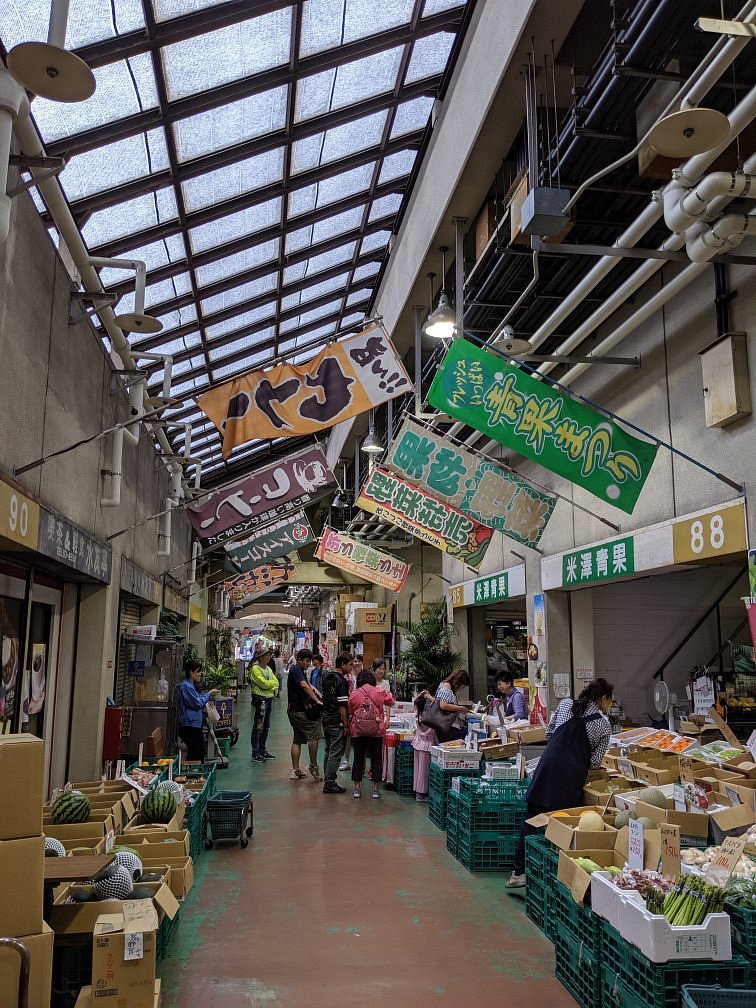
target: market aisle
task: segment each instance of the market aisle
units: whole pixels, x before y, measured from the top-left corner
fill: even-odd
[[[249,706],[247,693],[240,702],[241,739],[233,752],[230,770],[219,772],[219,788],[252,788],[255,805],[255,836],[246,850],[226,844],[203,855],[197,865],[195,886],[182,909],[180,925],[161,970],[165,1008],[254,1008],[270,1005],[315,1007],[340,1004],[423,1008],[440,1004],[461,1005],[473,997],[493,998],[498,1006],[574,1008],[575,1002],[555,980],[553,948],[525,916],[523,895],[506,891],[504,875],[473,876],[446,852],[445,835],[428,822],[427,808],[387,791],[379,802],[370,797],[326,796],[313,780],[289,781],[290,732],[283,699],[276,701],[269,747],[279,758],[262,765],[249,763]]]

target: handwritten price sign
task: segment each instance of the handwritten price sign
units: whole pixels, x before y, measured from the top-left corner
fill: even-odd
[[[676,825],[664,823],[660,826],[661,834],[661,872],[666,878],[676,879],[681,870],[680,839],[680,828]]]
[[[629,822],[628,855],[628,864],[631,869],[639,870],[643,870],[644,866],[644,826],[637,820],[632,820]]]
[[[745,837],[727,837],[722,844],[718,854],[713,862],[709,866],[705,874],[706,881],[719,886],[726,886],[735,868],[743,855],[747,841]]]

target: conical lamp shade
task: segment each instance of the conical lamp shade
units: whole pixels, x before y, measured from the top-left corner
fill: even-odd
[[[456,314],[449,304],[446,294],[442,290],[439,300],[438,307],[430,314],[423,328],[425,333],[433,338],[453,338],[456,328]]]
[[[385,452],[383,446],[376,436],[374,430],[371,429],[368,433],[362,444],[361,449],[364,452],[371,455],[381,455]]]

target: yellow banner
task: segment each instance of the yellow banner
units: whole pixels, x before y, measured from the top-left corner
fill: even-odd
[[[303,435],[320,432],[411,390],[411,381],[385,330],[376,326],[329,346],[303,365],[285,364],[265,370],[255,371],[234,379],[198,397],[197,404],[223,434],[223,457],[227,458],[235,447],[251,441]]]

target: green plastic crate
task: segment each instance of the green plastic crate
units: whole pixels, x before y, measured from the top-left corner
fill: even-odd
[[[718,985],[730,989],[747,989],[750,984],[750,964],[745,958],[738,956],[727,962],[695,961],[678,961],[660,964],[651,962],[634,946],[630,944],[604,920],[602,927],[601,959],[603,963],[602,984],[602,1008],[678,1008],[680,992],[683,985]]]
[[[741,990],[716,987],[689,985],[683,985],[681,992],[681,1008],[756,1008],[756,990],[752,989]]]
[[[91,933],[87,935],[56,935],[53,950],[52,989],[54,1003],[57,998],[64,999],[68,994],[76,998],[81,987],[90,985],[92,974],[92,951],[93,939]]]
[[[557,920],[553,910],[554,890],[554,879],[556,875],[556,858],[552,867],[552,844],[539,834],[534,834],[527,837],[525,842],[526,872],[525,904],[526,914],[543,932],[549,940],[554,941],[557,928]]]
[[[503,834],[514,833],[519,835],[526,813],[525,805],[518,806],[512,805],[503,805],[495,809],[477,808],[469,809],[464,800],[464,796],[460,795],[461,800],[459,806],[459,822],[460,830],[468,833],[496,831]]]
[[[728,903],[725,907],[726,912],[730,915],[731,923],[732,940],[737,952],[752,960],[756,959],[756,910],[745,908]]]
[[[529,779],[519,780],[500,780],[486,781],[480,778],[472,779],[464,779],[460,781],[459,790],[462,801],[470,807],[485,810],[497,810],[503,805],[524,805],[526,792],[530,783]]]
[[[446,813],[447,797],[453,786],[454,777],[464,778],[478,775],[479,771],[475,770],[462,770],[441,768],[431,763],[429,770],[429,796],[428,809],[430,821],[440,829],[446,829]]]
[[[550,906],[549,890],[546,886],[528,877],[525,893],[525,914],[545,935]]]
[[[555,948],[555,976],[570,993],[582,1008],[600,1008],[602,991],[600,964],[598,953],[591,951],[584,942],[578,940],[569,934],[561,933],[556,936],[554,944]]]
[[[552,882],[553,899],[552,908],[556,920],[557,936],[567,935],[580,944],[593,956],[599,958],[602,952],[603,920],[588,907],[577,905],[568,889],[559,882]]]
[[[171,941],[179,925],[180,910],[172,920],[166,915],[158,928],[156,944],[156,956],[158,962],[165,958]]]
[[[495,833],[476,833],[471,837],[460,832],[458,839],[457,859],[470,871],[511,871],[514,865],[517,843],[519,838],[515,835],[507,835],[503,836]]]

